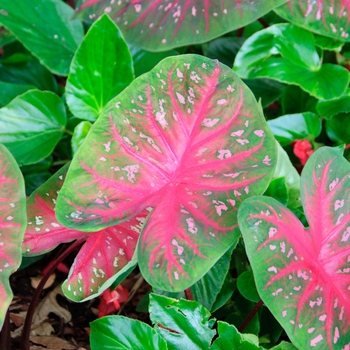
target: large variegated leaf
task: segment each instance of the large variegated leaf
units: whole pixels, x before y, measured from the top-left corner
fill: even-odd
[[[26,224],[25,195],[23,178],[15,160],[8,150],[4,146],[0,144],[0,329],[2,328],[3,320],[13,295],[9,283],[9,276],[19,267],[21,260],[21,244]]]
[[[283,4],[286,0],[259,1],[255,0],[237,0],[233,1],[227,0],[176,0],[172,1],[166,0],[122,0],[118,1],[102,0],[80,0],[77,10],[77,17],[86,20],[92,20],[105,13],[109,14],[123,32],[128,42],[142,48],[153,51],[164,51],[176,47],[208,41],[223,34],[251,23],[277,6]]]
[[[250,198],[242,204],[238,216],[240,225],[260,296],[286,331],[293,342],[299,349],[348,349],[350,345],[350,242],[350,165],[341,155],[340,150],[324,147],[313,154],[305,166],[301,178],[301,195],[305,213],[310,227],[306,230],[294,214],[274,199],[266,197],[258,197]]]
[[[175,291],[183,290],[201,278],[228,248],[237,242],[239,235],[236,218],[238,207],[245,198],[264,191],[273,173],[276,159],[275,143],[252,93],[229,68],[219,63],[198,55],[185,55],[165,59],[150,72],[136,79],[117,97],[111,101],[92,128],[84,143],[78,150],[67,175],[67,179],[58,198],[57,216],[61,223],[69,227],[89,231],[95,231],[115,224],[131,217],[150,206],[153,211],[143,230],[138,259],[142,273],[152,285],[164,290]]]
[[[84,236],[87,240],[79,252],[71,269],[68,277],[63,286],[64,293],[73,300],[78,301],[89,299],[101,293],[113,283],[116,274],[120,273],[129,262],[133,256],[143,221],[148,213],[147,211],[121,224],[95,232],[85,233],[81,231],[69,229],[57,222],[55,210],[57,195],[61,188],[68,168],[68,163],[34,192],[30,196],[27,202],[28,224],[23,243],[23,252],[27,255],[38,255],[51,250],[61,243],[68,242]]]
[[[315,1],[305,0],[289,0],[286,4],[276,9],[277,14],[295,24],[313,32],[330,37],[343,41],[350,41],[350,4],[349,0],[319,0]]]

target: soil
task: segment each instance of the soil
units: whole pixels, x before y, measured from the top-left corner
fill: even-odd
[[[33,317],[30,340],[30,350],[90,350],[89,337],[89,323],[97,319],[100,297],[83,303],[76,303],[67,299],[61,292],[61,286],[68,275],[57,271],[51,276],[50,285],[41,292],[40,301],[36,308],[36,313]],[[10,281],[14,296],[9,308],[11,339],[11,350],[20,350],[21,340],[21,334],[27,311],[32,299],[36,286],[42,277],[41,272],[56,256],[55,251],[46,255],[43,259],[12,275]],[[142,280],[138,271],[133,271],[121,285],[131,291],[135,285],[139,285],[135,293],[126,303],[122,304],[118,314],[150,323],[148,314],[136,311],[137,306],[142,298],[151,290],[150,286]],[[73,261],[74,256],[69,260]]]

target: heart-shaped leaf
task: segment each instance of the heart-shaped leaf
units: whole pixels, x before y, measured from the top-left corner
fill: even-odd
[[[4,146],[0,144],[0,329],[2,328],[3,320],[13,296],[9,282],[9,277],[19,267],[21,260],[21,244],[26,224],[25,195],[23,178],[15,160],[8,150]]]
[[[6,145],[20,165],[35,163],[47,157],[51,153],[63,134],[66,123],[66,114],[65,107],[61,99],[55,94],[51,92],[44,92],[36,90],[31,90],[15,98],[6,106],[0,109],[0,142]]]
[[[200,279],[229,247],[236,244],[239,237],[236,215],[240,203],[247,197],[265,191],[273,173],[276,155],[275,142],[263,118],[253,95],[228,67],[196,54],[166,58],[150,72],[134,80],[117,98],[113,99],[91,129],[84,143],[78,150],[67,175],[67,179],[58,198],[57,217],[65,226],[92,232],[115,224],[135,215],[150,206],[154,208],[150,218],[145,225],[139,249],[139,265],[144,276],[152,285],[162,290],[182,291]]]
[[[350,4],[348,0],[322,0],[314,1],[304,0],[300,1],[296,0],[289,0],[286,4],[275,9],[278,15],[299,26],[316,33],[334,38],[343,41],[350,41],[349,33],[350,31]]]
[[[77,17],[86,20],[91,20],[105,13],[109,14],[123,32],[128,42],[139,47],[152,51],[162,51],[190,44],[203,43],[230,31],[245,26],[287,0],[260,1],[256,0],[214,0],[210,1],[194,0],[178,0],[171,2],[160,0],[123,0],[119,1],[101,0],[81,0],[77,8]]]
[[[301,177],[301,195],[305,213],[310,227],[306,230],[295,215],[274,199],[266,197],[258,197],[250,198],[242,204],[238,214],[239,224],[241,229],[259,293],[264,302],[284,328],[292,341],[299,349],[347,349],[350,345],[350,300],[349,296],[350,276],[350,165],[342,156],[339,149],[324,147],[314,153],[306,164]]]
[[[32,0],[28,2],[20,0],[0,0],[0,22],[11,31],[24,46],[31,52],[52,72],[59,75],[68,75],[69,66],[75,51],[83,38],[83,27],[81,22],[77,20],[71,20],[73,13],[73,9],[67,4],[59,0]]]
[[[298,85],[313,96],[324,100],[331,99],[341,96],[345,91],[349,83],[350,74],[344,67],[338,65],[327,63],[323,64],[322,59],[317,50],[313,34],[303,29],[290,24],[282,23],[273,25],[254,34],[246,40],[237,54],[235,59],[234,70],[241,78],[252,79],[265,77],[277,80],[281,82]]]
[[[55,248],[58,244],[72,241],[85,235],[86,241],[77,256],[71,268],[69,275],[62,288],[66,296],[75,301],[81,301],[90,299],[101,293],[111,285],[117,276],[122,273],[133,256],[143,221],[148,212],[139,215],[121,224],[95,232],[85,233],[80,231],[69,229],[58,223],[55,214],[55,208],[57,195],[61,188],[69,165],[63,167],[46,182],[30,195],[27,202],[28,224],[23,243],[23,251],[25,255],[35,255],[42,254]]]
[[[92,25],[83,41],[77,51],[74,57],[71,65],[66,87],[66,96],[68,105],[75,117],[91,121],[95,121],[106,104],[126,87],[133,79],[133,69],[131,55],[120,31],[106,14]],[[101,53],[97,57],[96,53]]]

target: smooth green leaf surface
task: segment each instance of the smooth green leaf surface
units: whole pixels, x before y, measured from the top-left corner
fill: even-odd
[[[214,342],[210,349],[211,350],[227,350],[231,349],[238,350],[255,350],[262,349],[257,344],[250,341],[246,336],[239,333],[236,327],[225,322],[219,321],[218,324],[218,330],[219,336]],[[258,342],[258,338],[254,335],[250,335],[255,337]]]
[[[337,115],[332,117],[331,119],[326,121],[325,129],[328,136],[331,140],[339,144],[340,143],[350,144],[350,113],[341,113]]]
[[[266,196],[272,197],[276,199],[281,203],[285,205],[287,205],[289,197],[285,179],[284,177],[274,178],[270,183],[269,186],[265,192],[264,193],[265,197]]]
[[[324,101],[322,100],[317,103],[316,107],[317,111],[320,115],[322,117],[326,119],[329,119],[338,114],[343,113],[349,113],[350,111],[350,90],[348,90],[345,94],[338,98],[333,100],[328,101]]]
[[[349,33],[350,29],[349,14],[350,6],[348,0],[336,0],[300,1],[290,0],[283,5],[274,9],[278,15],[295,24],[313,32],[343,41],[350,41]]]
[[[148,325],[140,321],[121,316],[108,316],[96,320],[90,324],[91,330],[90,341],[91,349],[96,350],[168,350],[167,345],[164,339],[159,335]]]
[[[278,155],[277,162],[273,179],[277,179],[283,177],[285,180],[285,184],[287,188],[288,194],[288,199],[287,206],[292,209],[295,209],[301,207],[300,190],[300,176],[296,169],[293,165],[288,155],[277,141],[277,147]]]
[[[307,92],[306,92],[296,85],[288,85],[284,90],[281,97],[280,102],[281,100],[282,111],[283,115],[292,114],[296,114],[304,112],[311,112],[316,113],[316,105],[319,100],[312,96]]]
[[[194,301],[182,300],[177,300],[154,294],[150,294],[150,317],[156,331],[167,341],[169,350],[187,349],[196,350],[208,349],[212,339],[217,332],[212,329],[215,319],[210,319],[210,312],[198,303]]]
[[[234,71],[242,78],[249,79],[265,77],[277,80],[281,82],[298,85],[304,90],[308,92],[315,97],[327,100],[338,97],[344,93],[349,82],[349,72],[343,67],[328,63],[322,64],[322,58],[317,51],[313,34],[301,28],[288,24],[283,23],[271,26],[254,34],[246,40],[237,54],[234,65]]]
[[[66,87],[66,99],[69,107],[73,114],[78,118],[91,121],[95,121],[107,103],[124,89],[134,79],[132,61],[131,56],[127,45],[121,33],[117,27],[107,15],[104,15],[92,25],[76,53],[71,64]]]
[[[6,147],[0,144],[0,273],[0,330],[1,330],[5,315],[10,304],[13,296],[9,281],[9,277],[20,266],[21,258],[21,245],[26,225],[26,211],[24,183],[22,175],[15,160]]]
[[[279,117],[275,119],[268,121],[268,124],[276,139],[279,143],[283,146],[287,145],[296,140],[300,140],[306,138],[312,141],[320,134],[322,128],[322,124],[319,116],[313,113],[309,112],[304,113],[292,114]]]
[[[0,0],[0,22],[13,33],[22,44],[31,52],[52,72],[59,75],[67,75],[70,63],[75,51],[83,38],[83,27],[80,21],[76,20],[70,20],[74,12],[72,8],[67,4],[60,0],[33,0],[29,1],[17,0]]]
[[[244,272],[238,276],[237,283],[237,287],[242,296],[251,301],[257,303],[260,299],[260,297],[258,293],[255,285],[253,273],[250,271],[246,271]]]
[[[55,79],[51,73],[34,57],[30,55],[22,56],[18,59],[16,59],[17,54],[15,54],[6,59],[0,60],[0,81],[14,84],[35,86],[38,90],[48,90],[57,93],[59,90],[58,85]],[[9,58],[14,58],[13,60]]]
[[[56,95],[50,92],[44,92],[33,90],[14,98],[7,106],[0,109],[0,142],[6,145],[20,165],[35,163],[46,157],[50,154],[61,137],[65,128],[66,120],[65,108],[61,99]]]
[[[273,350],[300,350],[297,348],[291,343],[284,341],[281,342],[281,343],[276,346],[274,346],[274,347],[270,349]]]
[[[80,123],[75,127],[73,135],[71,140],[72,152],[73,156],[76,153],[79,147],[84,141],[92,125],[89,121],[83,121]]]
[[[26,85],[14,84],[0,81],[0,92],[1,90],[0,97],[0,108],[6,105],[17,96],[28,91],[32,89],[36,89],[36,87],[32,85]]]

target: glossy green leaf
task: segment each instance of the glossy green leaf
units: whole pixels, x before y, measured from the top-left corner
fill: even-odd
[[[286,1],[282,0],[260,1],[256,0],[215,0],[208,1],[196,0],[179,0],[172,2],[165,2],[161,0],[148,0],[136,1],[122,0],[118,1],[102,0],[80,0],[77,7],[77,17],[90,22],[106,12],[111,16],[122,31],[128,42],[141,48],[152,51],[165,51],[177,47],[206,42],[223,34],[246,25],[267,13],[272,9]]]
[[[339,144],[343,143],[348,144],[350,143],[350,113],[341,113],[339,114],[334,116],[329,120],[326,121],[325,129],[328,136],[331,140]]]
[[[30,2],[19,0],[0,0],[0,22],[13,33],[22,44],[31,52],[52,72],[59,75],[68,75],[69,66],[75,51],[83,38],[83,27],[80,21],[76,20],[70,20],[74,12],[70,6],[62,1],[58,0],[31,0]]]
[[[148,325],[140,321],[121,316],[109,316],[96,320],[90,324],[91,330],[90,340],[91,350],[161,350],[167,350],[168,348],[165,340],[159,335]]]
[[[219,337],[215,340],[209,350],[224,350],[228,349],[241,350],[257,350],[262,348],[257,345],[258,339],[254,334],[249,336],[253,336],[256,342],[252,342],[246,334],[240,334],[235,326],[229,324],[225,322],[219,321],[218,324],[218,331]]]
[[[6,145],[20,165],[35,163],[46,157],[50,154],[61,137],[64,131],[66,120],[65,108],[61,99],[56,95],[50,92],[44,92],[33,90],[15,98],[7,106],[0,109],[0,142]]]
[[[344,42],[342,41],[336,40],[329,37],[322,36],[318,35],[315,35],[315,44],[322,49],[331,51],[340,52],[344,44]]]
[[[152,52],[141,49],[133,45],[129,44],[129,48],[132,58],[134,65],[134,72],[136,77],[137,77],[149,71],[155,67],[160,61],[167,57],[179,55],[177,51],[173,50],[158,52]]]
[[[285,178],[283,177],[273,179],[270,183],[269,186],[265,192],[264,193],[265,196],[273,197],[281,203],[285,205],[287,205],[289,199],[288,190],[286,184]]]
[[[32,89],[36,89],[36,87],[32,85],[26,85],[14,84],[0,81],[0,92],[1,90],[0,99],[0,108],[6,105],[17,96],[28,91]]]
[[[273,179],[277,179],[282,177],[285,179],[285,183],[288,193],[288,200],[287,205],[291,210],[301,207],[300,190],[300,176],[299,174],[293,165],[288,155],[277,141],[277,149],[278,153],[277,162],[274,175],[273,174]]]
[[[312,141],[321,133],[322,128],[322,124],[319,116],[313,113],[309,112],[304,112],[306,113],[293,114],[282,116],[272,120],[268,120],[268,124],[276,139],[282,146],[287,145],[296,140],[299,140],[307,138]]]
[[[329,101],[319,101],[316,106],[317,111],[320,115],[322,117],[326,119],[329,119],[338,114],[343,113],[349,113],[350,111],[350,89],[348,89],[346,93],[340,97]]]
[[[95,121],[98,117],[106,104],[114,97],[120,93],[134,79],[131,55],[121,33],[117,27],[107,15],[104,15],[92,25],[76,53],[71,64],[66,87],[66,98],[68,106],[74,115],[78,118],[91,121]]]
[[[288,85],[282,93],[281,100],[282,111],[283,115],[292,114],[296,114],[306,112],[311,112],[316,113],[316,105],[319,99],[317,99],[306,92],[296,85]]]
[[[242,296],[251,301],[257,303],[260,299],[260,297],[256,289],[253,273],[250,271],[246,271],[244,272],[238,276],[237,283],[237,287]]]
[[[73,156],[75,154],[80,146],[84,141],[92,125],[89,121],[83,121],[80,123],[75,127],[73,135],[71,140],[72,152]]]
[[[0,144],[0,330],[1,330],[5,315],[10,304],[13,296],[10,285],[9,280],[10,275],[20,266],[21,258],[21,245],[26,225],[26,213],[24,183],[23,178],[15,160],[8,150],[4,146]]]
[[[208,349],[212,339],[216,333],[212,328],[216,319],[210,319],[210,312],[197,302],[181,299],[181,301],[154,294],[150,294],[150,317],[155,329],[167,342],[169,350],[187,349],[196,350]]]
[[[281,82],[298,85],[304,90],[308,92],[315,97],[327,100],[338,97],[344,93],[348,85],[350,76],[346,68],[337,65],[326,63],[322,65],[322,58],[317,51],[313,34],[301,28],[285,23],[271,26],[256,33],[246,40],[236,56],[234,67],[234,71],[242,78],[249,79],[266,77],[277,80]]]
[[[331,0],[305,1],[289,0],[286,4],[274,9],[278,15],[299,26],[316,33],[334,38],[343,41],[350,41],[349,33],[350,29],[349,15],[350,11],[350,5],[348,0]]]
[[[46,90],[58,93],[59,89],[56,81],[52,74],[34,57],[30,55],[21,56],[21,59],[16,59],[10,60],[10,58],[16,58],[13,56],[18,56],[16,53],[7,59],[0,60],[0,81],[14,84],[35,86],[38,90]]]
[[[229,301],[232,296],[232,295],[236,289],[236,285],[235,281],[231,276],[229,272],[226,276],[223,284],[220,291],[216,297],[215,301],[211,309],[212,313],[216,311],[225,305]]]
[[[300,350],[297,348],[291,343],[284,341],[281,342],[281,343],[276,346],[274,346],[274,347],[270,349],[273,350]]]

